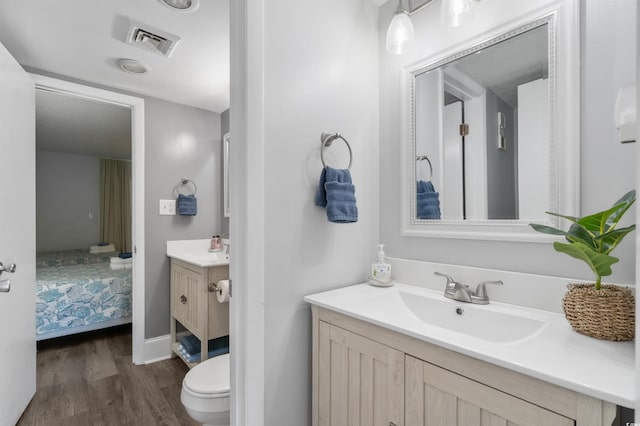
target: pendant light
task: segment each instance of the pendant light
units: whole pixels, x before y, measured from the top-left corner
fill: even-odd
[[[414,40],[414,30],[413,25],[409,16],[409,10],[404,4],[405,0],[399,0],[399,5],[389,25],[386,37],[386,48],[389,53],[399,55],[404,53]]]
[[[442,0],[440,12],[441,23],[453,27],[457,27],[471,20],[473,16],[475,5],[479,0]]]

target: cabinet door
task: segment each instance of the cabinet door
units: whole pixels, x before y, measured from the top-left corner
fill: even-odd
[[[541,426],[574,426],[574,421],[565,417],[472,380],[407,355],[405,359],[406,367],[405,413],[407,426]]]
[[[208,294],[204,292],[204,287],[202,275],[185,268],[178,265],[172,265],[172,284],[171,289],[172,313],[173,317],[179,321],[188,329],[199,337],[202,337],[203,329],[203,322],[202,318],[205,313]]]
[[[404,353],[321,321],[319,324],[318,395],[319,426],[357,426],[375,426],[404,425],[403,391],[404,385]]]

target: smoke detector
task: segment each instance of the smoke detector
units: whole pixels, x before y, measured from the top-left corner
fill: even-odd
[[[166,57],[170,56],[180,40],[180,37],[132,20],[130,20],[130,26],[125,39],[125,43],[159,54]]]

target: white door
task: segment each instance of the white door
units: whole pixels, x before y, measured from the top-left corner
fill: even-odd
[[[12,263],[16,265],[15,273],[4,271],[0,276],[0,290],[6,290],[10,280],[9,292],[0,291],[0,426],[14,425],[35,393],[36,379],[35,306],[35,87],[33,82],[5,48],[0,43],[0,261],[7,270]]]
[[[443,204],[442,217],[448,220],[460,220],[464,219],[463,210],[464,201],[463,192],[463,140],[461,136],[459,127],[462,122],[462,102],[458,101],[444,107],[443,116],[443,131],[444,179],[443,189],[436,188],[436,191],[446,191],[446,196],[443,197]]]

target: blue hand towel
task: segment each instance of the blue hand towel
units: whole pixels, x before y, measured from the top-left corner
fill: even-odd
[[[322,207],[326,207],[327,202],[326,197],[326,192],[324,186],[326,179],[326,171],[328,167],[323,168],[320,176],[319,183],[315,198],[315,205]]]
[[[199,355],[201,351],[201,342],[196,336],[192,335],[184,335],[180,340],[180,342],[183,346],[188,354],[192,355],[197,354]],[[225,349],[228,353],[229,341],[229,336],[224,336],[219,338],[209,340],[208,345],[208,350],[210,354],[213,351],[219,351]]]
[[[119,258],[124,259],[132,258],[132,252],[121,252],[118,256]]]
[[[441,219],[441,215],[439,199],[439,193],[435,191],[435,189],[431,181],[426,182],[421,180],[416,182],[417,202],[417,213],[418,219]]]
[[[179,215],[184,215],[195,216],[197,213],[197,198],[193,195],[187,195],[179,194],[177,201],[177,209]]]
[[[352,183],[352,178],[348,169],[334,169],[327,166],[322,171],[315,199],[315,204],[321,207],[326,207],[328,221],[336,223],[344,223],[357,222],[358,218],[358,214],[355,195],[355,187]]]

